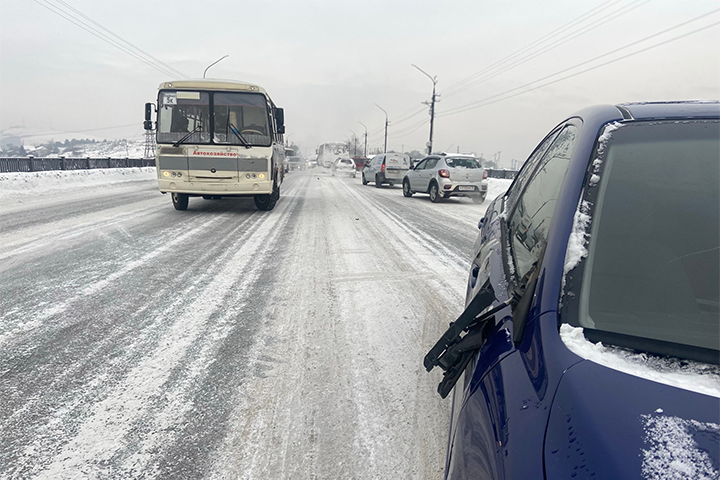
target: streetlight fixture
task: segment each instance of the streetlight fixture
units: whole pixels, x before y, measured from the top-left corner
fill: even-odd
[[[364,148],[364,157],[367,158],[367,138],[368,134],[367,132],[367,128],[363,123],[358,121],[365,129],[364,137],[365,141]]]
[[[229,56],[230,55],[224,55],[224,56],[212,63],[205,69],[203,75],[203,79],[205,79],[206,72],[207,72],[209,68],[218,63],[225,58]]]
[[[381,107],[377,104],[375,103],[376,106],[382,110],[385,114],[386,119],[385,122],[385,131],[384,146],[383,153],[387,153],[387,129],[389,124],[387,112]]]
[[[430,78],[433,83],[433,88],[432,97],[430,105],[431,109],[430,110],[431,119],[430,124],[430,132],[428,145],[428,155],[432,154],[433,135],[434,117],[434,109],[436,100],[436,96],[435,89],[436,91],[437,76],[433,77],[415,65],[411,64],[414,67],[429,78]]]

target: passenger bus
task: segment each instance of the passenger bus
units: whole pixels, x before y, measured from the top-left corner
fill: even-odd
[[[170,193],[175,210],[187,210],[190,196],[214,199],[225,197],[252,197],[259,210],[272,210],[280,196],[280,186],[284,177],[284,110],[276,106],[263,88],[257,85],[237,81],[204,79],[173,81],[160,84],[156,106],[156,163],[159,189],[163,194]],[[152,104],[146,104],[144,129],[152,129]]]
[[[350,159],[348,147],[344,142],[329,142],[319,145],[317,153],[318,155],[317,160],[318,166],[329,168],[337,159],[344,158]]]

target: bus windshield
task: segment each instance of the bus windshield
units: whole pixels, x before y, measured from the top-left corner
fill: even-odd
[[[158,132],[157,143],[175,143],[186,137],[184,143],[197,144],[206,144],[271,146],[271,135],[268,118],[267,102],[264,96],[258,93],[227,92],[180,91],[162,90],[159,99]]]

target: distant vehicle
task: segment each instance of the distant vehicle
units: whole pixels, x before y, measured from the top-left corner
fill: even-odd
[[[399,153],[385,153],[374,156],[366,165],[362,172],[362,184],[366,185],[370,182],[374,182],[376,187],[379,188],[384,184],[388,184],[393,187],[395,183],[400,183],[410,166],[410,158],[408,155]]]
[[[284,153],[284,163],[283,161],[284,169],[285,173],[289,172],[290,168],[289,167],[289,158],[293,156],[294,156],[295,153],[293,149],[286,147],[285,146]]]
[[[412,169],[407,172],[403,180],[403,193],[405,197],[410,197],[415,193],[429,193],[431,202],[436,203],[442,199],[457,196],[469,197],[476,203],[481,203],[485,200],[487,193],[487,171],[482,167],[479,159],[468,155],[431,155],[423,159]]]
[[[288,161],[288,167],[290,171],[295,170],[306,170],[306,164],[303,158],[299,156],[291,156],[287,159]]]
[[[317,165],[326,168],[330,168],[335,161],[340,158],[350,158],[347,144],[341,142],[327,142],[320,145],[317,152]]]
[[[341,158],[336,161],[331,167],[331,171],[332,175],[348,175],[355,178],[357,173],[353,160],[346,158]]]
[[[352,160],[354,161],[356,170],[358,171],[362,171],[364,167],[369,161],[369,159],[365,157],[353,157]]]
[[[530,155],[507,192],[490,203],[482,220],[470,267],[464,311],[425,358],[425,368],[441,367],[446,373],[437,390],[444,398],[455,386],[445,478],[530,479],[617,479],[716,478],[720,467],[720,267],[720,102],[673,102],[597,106],[585,109],[556,126]]]
[[[312,169],[316,168],[318,166],[316,157],[312,158],[309,158],[306,163],[307,167],[307,168]]]
[[[272,210],[280,196],[280,188],[283,178],[284,149],[283,145],[284,121],[284,109],[276,107],[265,90],[257,85],[234,81],[202,79],[165,82],[159,85],[157,105],[157,147],[156,162],[159,188],[162,193],[170,193],[174,207],[178,210],[187,210],[190,196],[213,198],[230,196],[253,197],[259,210]],[[148,102],[145,109],[145,129],[152,130],[151,114],[153,105]]]

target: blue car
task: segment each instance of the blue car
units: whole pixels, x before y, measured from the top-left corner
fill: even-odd
[[[445,373],[437,391],[444,397],[454,390],[445,474],[447,479],[720,479],[720,102],[671,102],[595,106],[581,111],[555,127],[534,150],[506,193],[493,201],[481,223],[467,286],[466,309],[425,357],[426,370],[440,367]]]

